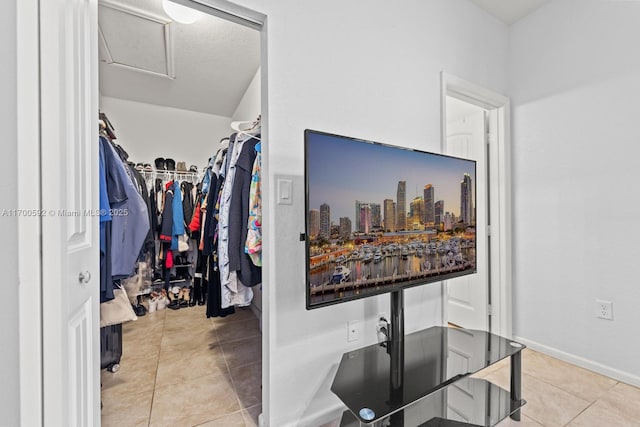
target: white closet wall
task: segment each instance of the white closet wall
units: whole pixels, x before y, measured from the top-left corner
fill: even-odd
[[[261,89],[260,74],[261,70],[259,67],[251,82],[247,88],[241,100],[232,116],[232,121],[237,121],[254,120],[261,112]]]
[[[167,107],[102,96],[100,100],[100,108],[108,117],[114,126],[117,138],[115,142],[121,145],[128,153],[132,162],[153,163],[156,157],[171,158],[177,161],[185,161],[187,168],[192,164],[198,166],[199,172],[207,164],[208,158],[216,152],[220,139],[230,135],[232,131],[230,127],[231,118]]]

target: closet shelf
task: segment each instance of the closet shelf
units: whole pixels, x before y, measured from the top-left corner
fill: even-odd
[[[174,283],[187,282],[191,281],[191,279],[185,278],[182,278],[178,279],[170,280],[169,283]],[[165,281],[160,279],[161,280],[156,280],[151,284],[156,285],[160,285],[166,283]]]

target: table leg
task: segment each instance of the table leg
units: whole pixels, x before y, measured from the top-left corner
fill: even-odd
[[[521,353],[520,351],[511,355],[510,372],[511,377],[510,382],[510,391],[511,409],[513,412],[510,417],[512,419],[519,422],[521,418],[520,409],[513,411],[514,408],[519,408],[521,405],[522,394],[521,393]]]

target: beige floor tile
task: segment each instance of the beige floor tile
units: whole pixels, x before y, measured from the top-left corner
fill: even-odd
[[[262,360],[262,337],[260,334],[259,336],[237,341],[222,343],[222,348],[224,356],[229,368],[233,368],[239,366],[258,362]]]
[[[566,426],[571,427],[601,427],[605,426],[626,427],[638,427],[640,423],[637,419],[627,418],[621,413],[611,410],[599,402],[596,402],[579,415]]]
[[[129,360],[123,355],[118,372],[112,373],[105,371],[101,372],[102,393],[106,393],[110,392],[129,395],[135,393],[153,390],[155,383],[157,364],[157,358]]]
[[[605,395],[598,401],[598,405],[609,410],[609,411],[618,413],[629,419],[639,420],[636,425],[640,425],[640,389],[623,383],[618,383]]]
[[[135,336],[138,335],[142,336],[147,335],[161,334],[164,327],[165,314],[160,312],[153,313],[140,317],[136,321],[128,322],[123,324],[123,337]]]
[[[321,427],[339,427],[340,425],[341,420],[339,419],[328,423],[326,423],[320,426]]]
[[[245,320],[226,324],[217,328],[216,331],[218,338],[221,343],[230,342],[253,337],[260,336],[261,332],[259,328],[259,322],[255,315],[253,319]]]
[[[104,427],[120,427],[124,426],[131,427],[147,427],[151,410],[152,392],[143,392],[141,393],[133,394],[124,398],[120,395],[115,393],[103,394],[102,399],[103,407],[101,413],[101,425]]]
[[[247,307],[248,308],[236,308],[235,313],[224,317],[213,317],[212,319],[215,324],[220,324],[222,325],[235,322],[248,320],[252,320],[256,319],[256,316],[251,309]]]
[[[236,392],[243,408],[248,408],[260,404],[262,400],[262,389],[261,385],[262,379],[262,375],[261,362],[230,369],[231,375]]]
[[[159,355],[162,335],[159,334],[155,337],[143,336],[133,339],[123,338],[123,344],[121,364],[130,363],[149,362],[153,361],[157,362]]]
[[[156,389],[153,400],[150,423],[151,427],[195,426],[235,412],[239,412],[240,408],[237,397],[233,390],[231,381],[228,375],[213,374],[199,377],[193,380]]]
[[[192,307],[193,308],[186,308],[178,310],[168,310],[170,311],[165,318],[164,331],[199,330],[206,327],[210,324],[203,313]]]
[[[211,348],[217,346],[219,341],[215,331],[206,327],[196,328],[185,326],[175,329],[166,329],[162,336],[161,345],[161,352],[167,351],[182,350],[187,351],[204,348]]]
[[[616,384],[615,380],[551,357],[541,353],[533,351],[528,351],[524,354],[522,363],[524,372],[541,380],[564,390],[587,401],[593,402],[606,393]]]
[[[507,418],[496,425],[496,427],[541,427],[543,426],[525,415],[521,415],[521,421],[515,421],[509,418]]]
[[[204,343],[194,349],[175,349],[168,351],[163,349],[160,356],[158,366],[156,382],[156,387],[163,387],[168,385],[180,383],[200,377],[205,375],[216,374],[220,375],[224,374],[228,375],[229,372],[221,350],[217,344],[210,346]]]
[[[258,427],[259,423],[258,419],[260,414],[262,413],[262,405],[257,405],[243,410],[242,412],[244,419],[246,427]]]
[[[521,411],[524,415],[541,424],[546,427],[564,426],[586,408],[590,405],[590,402],[581,399],[565,391],[537,379],[526,374],[523,374],[522,381],[522,397],[528,402]],[[509,371],[504,369],[490,375],[486,379],[492,381],[496,376],[500,378],[496,383],[501,382],[503,388],[508,389]],[[507,382],[507,388],[504,384],[506,376]],[[507,376],[503,375],[507,371]]]
[[[245,421],[241,412],[237,412],[230,414],[202,424],[198,425],[198,427],[246,427]]]

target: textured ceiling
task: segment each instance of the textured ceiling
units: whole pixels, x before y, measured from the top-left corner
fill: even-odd
[[[203,14],[197,22],[188,25],[172,22],[162,9],[161,0],[100,0],[99,21],[101,31],[100,60],[100,94],[105,96],[231,117],[260,65],[260,35],[258,31],[212,16]]]
[[[260,65],[260,35],[258,31],[212,16],[204,14],[194,24],[183,24],[172,22],[162,9],[161,0],[99,0],[100,42],[100,94],[105,96],[231,117]],[[507,24],[512,24],[550,0],[469,0]]]
[[[544,4],[551,0],[469,0],[508,25],[509,25],[515,22],[534,11]]]

